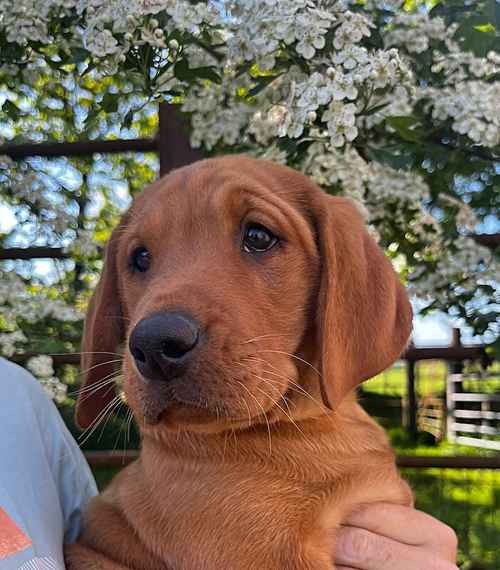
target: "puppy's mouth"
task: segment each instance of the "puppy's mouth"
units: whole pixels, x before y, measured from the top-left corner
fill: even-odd
[[[206,370],[195,362],[192,367],[187,367],[177,376],[147,379],[128,359],[126,367],[126,390],[131,404],[138,416],[139,425],[154,427],[160,425],[173,430],[181,428],[203,431],[205,426],[209,431],[249,427],[256,424],[267,423],[269,419],[280,415],[278,409],[285,409],[286,403],[279,404],[285,396],[288,385],[280,385],[273,376],[268,378],[258,370],[254,370],[246,366],[243,373],[239,368],[234,367],[227,377],[219,376],[221,367],[212,362],[214,370]],[[262,384],[255,381],[261,378]]]
[[[220,400],[216,402],[199,399],[192,399],[180,396],[173,387],[168,390],[168,397],[165,390],[160,394],[146,393],[141,397],[137,410],[142,418],[138,425],[144,422],[145,427],[152,428],[163,426],[175,430],[182,426],[188,429],[192,428],[203,431],[205,426],[218,431],[226,429],[248,427],[255,424],[266,422],[266,416],[272,413],[274,405],[266,409],[260,406],[258,410],[250,412],[247,407],[245,410],[231,409],[227,402]]]
[[[146,390],[140,398],[139,410],[145,421],[148,425],[153,426],[174,415],[181,414],[186,417],[191,416],[196,417],[202,414],[206,415],[208,411],[208,405],[200,400],[188,399],[180,397],[176,392],[174,387],[166,386],[157,387],[153,386]],[[146,382],[141,378],[136,379],[142,383]]]

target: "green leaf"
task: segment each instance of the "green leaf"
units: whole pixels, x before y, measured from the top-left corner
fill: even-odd
[[[402,154],[395,152],[398,149],[390,150],[382,148],[366,147],[366,154],[370,159],[387,165],[397,170],[407,170],[413,166],[414,159],[412,155]]]
[[[12,101],[7,99],[4,103],[2,107],[2,111],[6,113],[8,117],[14,121],[18,120],[21,114],[21,112],[17,105],[12,102]]]
[[[387,102],[380,104],[370,108],[362,114],[365,116],[369,116],[374,114],[380,111],[390,105],[390,102]]]
[[[412,116],[393,116],[385,119],[386,124],[393,128],[404,140],[411,142],[421,142],[425,136],[419,125],[419,120]]]
[[[90,52],[87,50],[83,48],[79,47],[76,47],[71,50],[71,56],[68,61],[68,63],[82,63],[87,60],[90,56]]]
[[[272,76],[263,76],[256,79],[257,85],[248,91],[248,96],[253,97],[257,95],[262,91],[278,77],[278,75],[274,75]]]
[[[475,26],[474,29],[482,33],[487,33],[496,32],[496,28],[490,23],[486,23],[488,24],[479,25]]]
[[[118,109],[118,104],[120,95],[116,93],[106,93],[102,99],[101,103],[101,107],[108,113],[115,113]]]
[[[182,81],[191,82],[197,79],[204,79],[212,81],[219,84],[222,81],[219,75],[215,70],[216,68],[212,66],[206,66],[195,68],[190,68],[186,59],[182,59],[174,65],[174,74],[176,78]]]

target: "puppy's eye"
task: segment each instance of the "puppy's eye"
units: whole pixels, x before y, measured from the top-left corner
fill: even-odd
[[[268,251],[277,244],[279,240],[277,236],[272,233],[272,232],[261,224],[253,223],[246,227],[242,245],[242,249],[247,253],[262,252]]]
[[[148,250],[144,247],[139,247],[132,252],[131,261],[131,266],[134,271],[145,272],[149,269],[151,261],[151,256]]]

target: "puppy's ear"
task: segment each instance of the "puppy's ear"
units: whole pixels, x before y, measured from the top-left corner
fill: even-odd
[[[317,318],[319,360],[321,376],[321,390],[324,403],[331,408],[337,406],[344,396],[358,384],[384,370],[398,358],[406,346],[412,327],[412,310],[406,292],[390,262],[366,230],[361,214],[350,200],[323,194],[316,206],[317,231],[322,265]]]
[[[84,380],[79,395],[76,408],[76,423],[81,428],[85,428],[92,424],[115,396],[115,386],[112,379],[117,369],[116,363],[119,358],[116,351],[125,338],[124,321],[122,314],[118,286],[116,257],[119,233],[124,229],[122,223],[113,233],[107,245],[104,266],[99,283],[90,301],[85,321],[81,352],[81,366]]]

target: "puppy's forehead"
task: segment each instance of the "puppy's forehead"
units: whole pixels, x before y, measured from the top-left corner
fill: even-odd
[[[319,191],[310,180],[303,175],[287,167],[245,156],[228,156],[201,161],[174,171],[156,182],[137,198],[133,209],[153,218],[168,210],[171,214],[175,210],[187,208],[191,213],[202,210],[205,214],[210,210],[218,210],[229,203],[235,203],[240,196],[253,194],[263,200],[276,202],[282,200],[303,214],[308,210],[307,205],[311,196]]]

